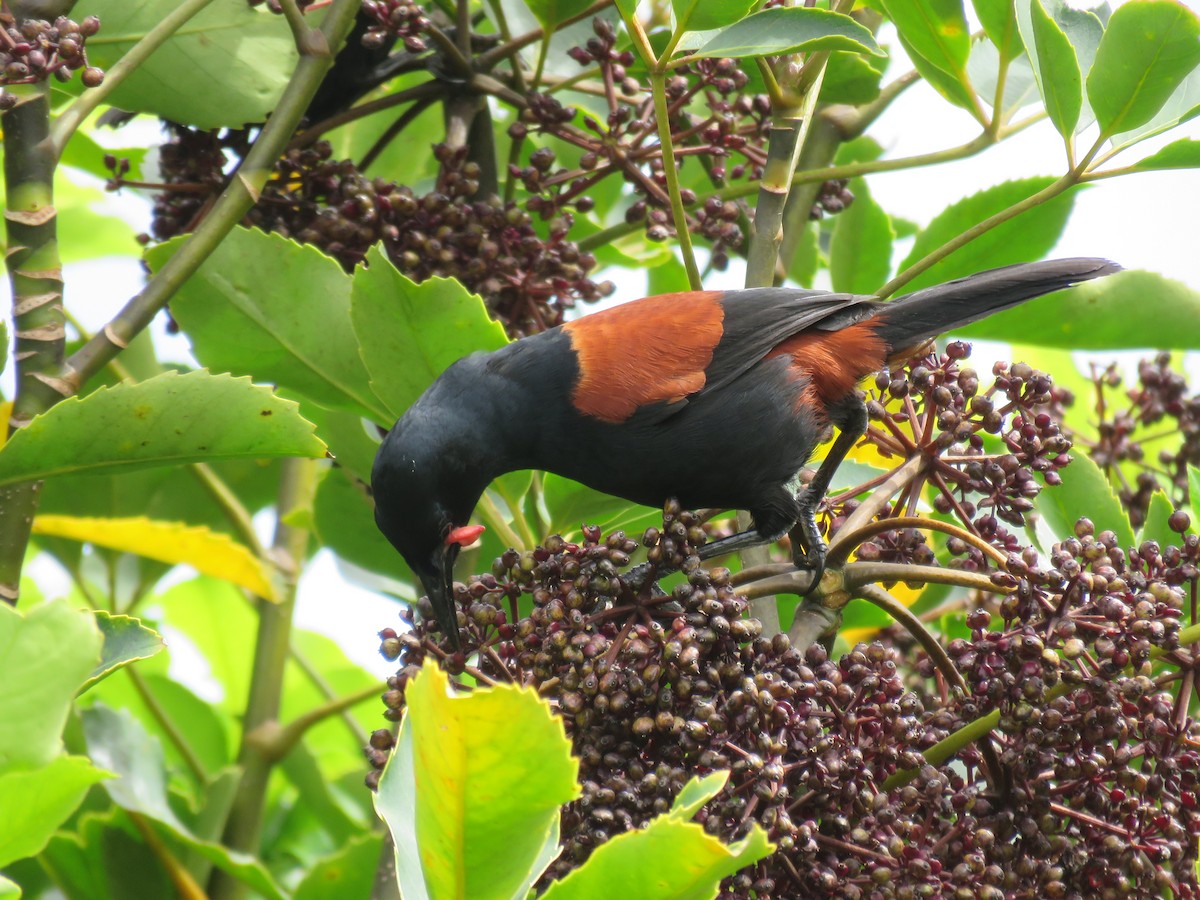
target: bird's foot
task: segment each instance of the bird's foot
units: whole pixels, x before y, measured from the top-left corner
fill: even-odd
[[[800,515],[790,535],[793,547],[793,561],[797,568],[809,570],[812,574],[811,588],[815,589],[820,582],[824,571],[827,551],[827,546],[816,524],[815,511],[821,499],[808,488],[799,495]]]

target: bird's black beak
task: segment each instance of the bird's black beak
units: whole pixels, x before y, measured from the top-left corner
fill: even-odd
[[[431,570],[428,574],[421,574],[421,580],[441,629],[455,650],[461,649],[461,644],[453,595],[453,571],[455,562],[462,547],[474,543],[485,528],[478,525],[465,525],[451,530],[440,547],[434,552]]]
[[[421,580],[442,632],[448,637],[453,648],[457,651],[461,646],[459,635],[457,616],[453,598],[453,566],[459,550],[459,545],[453,544],[440,547],[435,554],[435,572],[428,576],[422,575]]]

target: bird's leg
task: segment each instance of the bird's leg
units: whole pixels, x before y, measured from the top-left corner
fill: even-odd
[[[819,584],[823,572],[827,547],[816,524],[815,512],[826,493],[837,469],[845,457],[866,431],[868,420],[865,403],[855,395],[832,411],[832,420],[839,430],[839,435],[808,485],[798,496],[799,516],[791,532],[793,547],[793,559],[797,567],[810,569],[813,574],[813,585]]]

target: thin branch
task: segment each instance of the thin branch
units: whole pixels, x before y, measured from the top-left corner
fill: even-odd
[[[856,561],[846,565],[844,571],[845,588],[850,591],[859,591],[866,584],[874,582],[906,582],[937,583],[964,587],[984,591],[1007,593],[1012,589],[995,586],[988,575],[949,568],[902,563]]]
[[[666,74],[661,72],[651,73],[651,83],[662,156],[663,169],[666,179],[675,230],[691,290],[702,290],[702,282],[693,247],[680,187],[671,132],[670,120],[665,91]]]
[[[541,27],[518,36],[491,50],[477,56],[475,60],[476,71],[488,71],[504,59],[510,57],[543,38],[545,32]],[[612,6],[614,0],[597,0],[580,12],[557,23],[556,30],[560,30],[578,21],[591,17],[596,13]]]
[[[951,523],[922,516],[904,516],[873,520],[839,542],[839,551],[827,555],[826,565],[837,566],[844,562],[855,548],[875,535],[894,529],[905,528],[921,529],[941,532],[961,539],[974,546],[1003,568],[1007,565],[1007,556],[977,535]]]
[[[373,685],[356,693],[339,698],[307,712],[293,720],[281,728],[277,727],[264,729],[256,735],[252,734],[247,736],[247,740],[253,742],[265,759],[276,761],[283,759],[299,742],[308,730],[326,720],[368,700],[378,698],[380,691],[379,686]]]

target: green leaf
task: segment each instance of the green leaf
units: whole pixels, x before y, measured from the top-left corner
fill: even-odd
[[[805,222],[788,271],[789,277],[801,286],[807,288],[812,288],[822,261],[817,223]]]
[[[1078,59],[1066,34],[1051,17],[1040,0],[1031,0],[1030,9],[1033,43],[1037,49],[1037,62],[1034,73],[1050,119],[1060,133],[1069,139],[1074,133],[1079,120],[1082,104],[1082,78]],[[1031,43],[1027,36],[1026,45]]]
[[[274,395],[269,388],[253,385],[248,379],[197,371],[183,374],[168,372],[137,384],[123,384],[100,389],[83,398],[73,397],[62,401],[15,433],[0,452],[0,485],[81,472],[99,472],[218,459],[293,456],[321,458],[327,450],[314,435],[312,425],[299,416],[297,404]]]
[[[1124,148],[1152,136],[1162,133],[1196,117],[1200,112],[1200,68],[1196,68],[1171,95],[1156,114],[1148,122],[1134,129],[1116,134],[1112,139],[1113,148]]]
[[[1090,457],[1080,454],[1074,456],[1070,465],[1061,470],[1062,484],[1044,489],[1037,498],[1036,508],[1054,533],[1061,539],[1073,535],[1076,521],[1081,517],[1091,518],[1097,534],[1105,530],[1111,530],[1116,534],[1119,548],[1128,548],[1134,544],[1134,534],[1127,515],[1102,470]]]
[[[1045,296],[987,318],[957,332],[965,336],[1073,349],[1104,350],[1133,348],[1200,349],[1200,294],[1184,284],[1151,272],[1132,270],[1078,285],[1068,291]],[[1131,310],[1146,309],[1151,302],[1154,315],[1130,315]]]
[[[105,98],[108,103],[123,110],[152,113],[172,121],[201,128],[237,127],[264,121],[275,108],[299,59],[294,38],[284,18],[238,0],[215,0],[183,26]],[[72,10],[75,16],[97,15],[103,23],[103,31],[87,40],[89,63],[109,70],[133,45],[179,5],[177,0],[83,0]]]
[[[403,559],[382,534],[375,523],[373,503],[364,485],[356,484],[345,470],[331,467],[325,474],[318,487],[314,504],[315,528],[323,544],[347,561],[370,571],[406,581],[413,581],[413,575]]]
[[[1200,526],[1200,468],[1188,464],[1187,470],[1188,480],[1189,514],[1191,521],[1190,531],[1195,532]]]
[[[1190,72],[1200,64],[1200,20],[1185,6],[1172,0],[1141,0],[1125,4],[1114,12],[1100,42],[1095,61],[1087,80],[1088,97],[1105,137],[1133,129],[1151,120]]]
[[[675,17],[675,31],[699,31],[722,28],[741,19],[755,4],[755,0],[726,0],[716,3],[711,0],[670,0]],[[624,6],[621,4],[622,14],[627,16]]]
[[[553,883],[543,896],[543,900],[582,900],[600,896],[637,897],[646,900],[700,900],[717,896],[720,880],[767,856],[775,849],[763,829],[755,823],[743,841],[726,845],[689,819],[696,809],[712,796],[712,787],[720,788],[728,773],[714,773],[701,782],[695,778],[683,789],[671,811],[656,817],[644,828],[617,835],[598,847],[584,864],[561,880]]]
[[[543,480],[543,501],[550,516],[548,527],[550,533],[558,533],[565,536],[577,532],[583,524],[599,525],[606,534],[618,528],[622,528],[633,534],[661,520],[661,510],[639,505],[595,490],[579,483],[548,472]]]
[[[1060,52],[1063,48],[1054,49],[1054,37],[1050,38],[1051,43],[1047,46],[1044,34],[1040,38],[1035,31],[1032,5],[1039,4],[1042,11],[1066,38],[1079,69],[1081,81],[1086,78],[1093,64],[1096,52],[1103,33],[1103,25],[1093,9],[1079,9],[1069,5],[1069,0],[1019,0],[1015,8],[1020,32],[1034,71],[1040,79],[1047,68],[1052,70],[1058,66],[1060,61],[1053,58],[1042,58],[1046,54]],[[1080,112],[1073,130],[1077,133],[1092,123],[1095,118],[1088,99],[1080,87]],[[1038,81],[1039,90],[1043,90],[1042,81]],[[1054,90],[1055,86],[1051,83],[1046,89]]]
[[[562,723],[532,689],[505,685],[460,696],[448,696],[448,678],[430,661],[407,687],[408,708],[401,726],[400,745],[384,772],[374,804],[394,835],[404,897],[522,898],[554,854],[546,852],[552,838],[557,843],[559,807],[578,796],[578,763],[572,756]],[[412,858],[415,845],[420,860]]]
[[[133,228],[120,217],[98,211],[96,207],[110,199],[101,191],[93,187],[77,185],[68,178],[61,175],[55,179],[55,207],[58,214],[57,222],[58,236],[62,263],[70,263],[110,256],[136,257],[141,253]]]
[[[864,52],[876,55],[884,55],[869,30],[848,16],[828,10],[804,7],[773,7],[754,14],[727,27],[704,44],[694,55],[703,58],[746,58],[818,50]],[[722,4],[709,4],[715,8]]]
[[[45,766],[60,753],[60,738],[72,700],[100,658],[102,639],[91,613],[74,609],[66,599],[38,605],[24,615],[6,603],[0,603],[0,685],[0,724],[0,771]]]
[[[694,776],[685,784],[676,797],[668,813],[671,817],[681,821],[691,819],[705,803],[714,798],[727,784],[729,776],[728,770],[720,770],[703,777]]]
[[[38,858],[38,862],[52,875],[55,884],[69,900],[135,900],[176,896],[176,891],[162,866],[121,809],[111,808],[107,815],[83,812],[74,832],[59,831]]]
[[[951,102],[968,109],[975,108],[974,92],[967,74],[966,65],[970,50],[970,38],[961,0],[882,0],[884,9],[897,28],[902,43],[920,74]]]
[[[836,51],[830,54],[821,86],[821,102],[826,103],[842,103],[857,105],[868,103],[878,97],[883,73],[883,63],[875,58],[852,52]]]
[[[864,179],[856,178],[851,180],[849,187],[855,198],[853,203],[835,218],[830,253],[830,273],[834,291],[864,294],[872,294],[887,281],[891,271],[891,256],[895,237],[889,216],[872,197]]]
[[[352,291],[351,318],[373,389],[393,420],[406,410],[445,368],[465,355],[478,350],[495,350],[507,343],[503,327],[489,319],[482,300],[453,279],[435,277],[418,284],[399,273],[376,246],[367,253],[366,266],[355,270]]]
[[[197,359],[209,369],[243,375],[291,389],[325,406],[350,411],[388,425],[386,410],[371,391],[350,320],[351,280],[338,263],[315,248],[254,229],[236,228],[226,237],[195,274],[185,282],[171,302],[172,314],[187,333]],[[160,268],[182,244],[181,238],[152,249],[146,256],[153,269]]]
[[[907,292],[999,266],[1043,258],[1057,243],[1073,206],[1075,191],[1069,190],[993,228],[934,265],[904,287]],[[968,229],[1026,199],[1056,181],[1050,177],[1037,177],[1003,183],[960,200],[938,214],[918,236],[909,254],[899,267],[901,272]]]
[[[100,704],[83,711],[82,717],[89,753],[93,761],[121,777],[105,783],[105,788],[118,806],[152,819],[167,829],[169,833],[221,869],[272,900],[284,900],[285,895],[262,863],[249,856],[232,851],[217,843],[200,840],[180,821],[168,803],[166,771],[160,741],[147,733],[128,710],[114,711]]]
[[[1175,510],[1174,505],[1163,491],[1157,489],[1151,496],[1145,521],[1138,537],[1138,542],[1151,541],[1156,541],[1163,547],[1171,545],[1179,545],[1181,541],[1181,536],[1169,527],[1168,520]]]
[[[582,12],[588,7],[590,0],[526,0],[527,6],[547,34],[552,33],[557,24]]]
[[[104,610],[97,610],[95,614],[98,627],[103,637],[100,661],[84,683],[80,691],[85,691],[113,672],[137,660],[146,659],[159,653],[165,646],[162,636],[154,630],[144,625],[139,619],[125,615],[117,615]]]
[[[1200,140],[1183,138],[1167,145],[1155,153],[1133,164],[1132,168],[1145,170],[1160,169],[1175,169],[1200,167]]]
[[[1001,102],[1001,111],[1012,112],[1037,100],[1038,89],[1029,57],[1023,54],[1008,62],[1005,73],[1004,92]],[[1000,71],[1000,53],[990,41],[978,41],[973,44],[968,64],[968,72],[981,98],[989,105],[994,105]]]
[[[1018,32],[1014,4],[1014,0],[973,0],[973,6],[986,34],[998,51],[1003,59],[1010,61],[1021,53],[1022,45]]]
[[[59,756],[43,767],[0,774],[0,868],[18,859],[36,855],[44,848],[56,829],[77,809],[91,786],[111,776],[95,766],[84,756]]]
[[[365,834],[352,839],[334,853],[324,858],[310,869],[292,896],[294,900],[344,900],[369,897],[381,853],[382,839],[379,834]]]
[[[19,900],[22,896],[22,891],[21,887],[0,874],[0,900]]]

